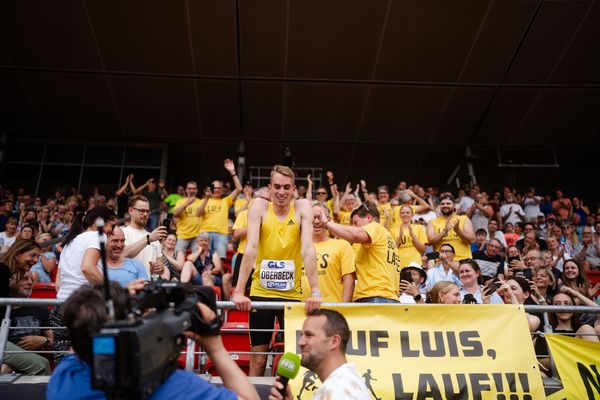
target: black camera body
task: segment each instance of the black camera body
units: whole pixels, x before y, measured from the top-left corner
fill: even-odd
[[[212,321],[203,321],[196,304],[202,302],[216,311],[216,302],[214,292],[211,287],[201,287],[190,289],[178,283],[164,282],[158,282],[147,285],[134,300],[127,319],[106,324],[97,335],[92,336],[92,387],[106,392],[109,397],[145,399],[177,369],[177,361],[186,342],[182,332],[190,330],[201,335],[218,335],[220,331],[220,321],[217,317]],[[141,314],[148,309],[155,309],[145,314]]]

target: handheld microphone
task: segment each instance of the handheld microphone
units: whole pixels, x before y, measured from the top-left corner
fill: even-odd
[[[276,373],[280,377],[280,381],[283,385],[283,389],[279,390],[281,394],[284,395],[289,379],[294,379],[297,375],[299,371],[301,362],[300,357],[296,354],[289,352],[287,352],[280,358]]]

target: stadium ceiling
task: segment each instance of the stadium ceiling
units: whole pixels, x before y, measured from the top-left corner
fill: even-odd
[[[200,180],[222,172],[222,159],[235,156],[240,141],[244,142],[247,165],[268,165],[280,161],[283,146],[290,146],[297,166],[332,168],[344,179],[366,178],[392,184],[401,179],[443,186],[457,165],[464,165],[466,145],[479,157],[474,163],[478,181],[491,185],[536,183],[542,187],[558,183],[576,189],[588,182],[580,171],[597,171],[596,163],[600,142],[600,1],[482,0],[475,1],[393,0],[177,0],[161,1],[74,0],[70,1],[10,1],[0,2],[0,125],[9,142],[19,140],[119,142],[168,144],[170,176],[180,179],[200,176]],[[499,168],[498,163],[556,165],[561,168]]]

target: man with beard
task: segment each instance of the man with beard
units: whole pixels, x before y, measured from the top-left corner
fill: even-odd
[[[322,399],[370,400],[371,397],[363,380],[357,373],[353,364],[348,363],[345,356],[346,346],[350,336],[349,326],[343,315],[336,311],[328,309],[317,309],[308,313],[307,318],[304,322],[298,344],[301,351],[301,365],[317,374],[322,384],[313,396],[313,400]],[[270,400],[294,400],[290,387],[286,386],[284,396],[279,391],[284,389],[282,383],[276,378],[269,397]]]
[[[464,215],[456,215],[454,208],[454,198],[449,194],[441,195],[440,210],[442,215],[430,221],[427,226],[427,234],[430,245],[433,245],[434,251],[438,251],[443,244],[451,244],[455,251],[455,258],[459,260],[464,259],[472,258],[470,246],[475,240],[475,236],[472,223],[468,217]]]
[[[145,230],[151,210],[149,201],[143,195],[134,195],[129,202],[129,213],[131,217],[130,224],[122,230],[125,237],[125,248],[123,256],[127,258],[133,258],[142,263],[146,269],[150,277],[151,274],[150,267],[150,263],[155,262],[160,251],[160,245],[159,241],[166,237],[168,231],[164,226],[160,226],[153,230],[151,233]]]

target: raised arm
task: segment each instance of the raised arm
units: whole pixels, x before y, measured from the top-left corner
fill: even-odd
[[[154,181],[154,178],[150,178],[141,186],[137,188],[133,191],[133,194],[136,195],[142,193],[145,188],[152,182]]]
[[[227,158],[224,162],[224,166],[231,175],[232,178],[234,183],[235,189],[231,192],[230,196],[233,202],[237,197],[237,195],[241,192],[243,188],[235,170],[235,165],[233,161]]]
[[[121,196],[127,189],[130,185],[130,181],[131,181],[133,175],[131,174],[129,174],[126,178],[124,183],[115,193],[116,196]]]
[[[428,203],[423,199],[416,195],[412,190],[408,189],[407,188],[406,192],[413,200],[417,202],[418,205],[416,207],[414,211],[415,214],[424,212],[429,211],[430,207]]]
[[[313,182],[310,174],[308,174],[306,180],[307,178],[308,185],[307,183],[306,199],[310,202],[312,202],[313,199],[312,198]]]

